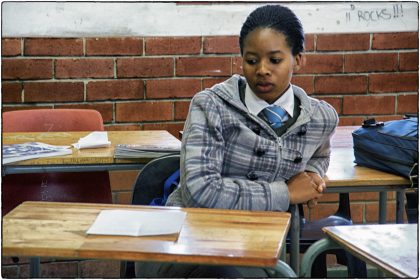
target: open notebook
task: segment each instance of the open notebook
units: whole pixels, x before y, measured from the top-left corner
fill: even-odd
[[[136,236],[159,235],[165,235],[179,233],[186,216],[186,212],[168,210],[156,212],[157,211],[115,210],[102,210],[99,214],[94,222],[88,230],[86,234],[111,235]]]

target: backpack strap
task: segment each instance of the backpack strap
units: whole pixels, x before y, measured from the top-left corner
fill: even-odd
[[[178,187],[180,176],[180,169],[178,169],[166,179],[164,183],[163,190],[163,197],[155,198],[151,201],[150,205],[155,206],[164,206],[170,194]]]

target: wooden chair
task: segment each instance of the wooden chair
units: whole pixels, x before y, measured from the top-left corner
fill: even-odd
[[[100,171],[98,172],[63,172],[28,174],[10,174],[3,177],[2,188],[2,215],[6,214],[15,207],[21,203],[28,200],[43,201],[74,202],[112,203],[112,196],[108,171]],[[48,132],[81,131],[104,131],[103,120],[99,112],[94,110],[76,109],[39,109],[37,110],[26,110],[12,111],[3,113],[3,132]]]

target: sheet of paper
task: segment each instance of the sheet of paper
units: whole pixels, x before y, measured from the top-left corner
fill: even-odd
[[[106,131],[96,131],[91,133],[84,137],[80,138],[78,142],[73,144],[74,147],[78,149],[91,148],[95,148],[106,147],[110,146],[111,142],[109,141],[108,140],[108,135]]]
[[[169,211],[161,211],[157,212],[153,211],[119,210],[102,210],[99,214],[94,222],[87,232],[87,234],[112,235],[139,236],[172,234],[179,233],[185,218],[186,214],[185,212],[167,210]]]

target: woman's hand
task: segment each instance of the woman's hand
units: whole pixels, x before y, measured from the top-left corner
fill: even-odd
[[[314,175],[309,175],[308,172],[301,172],[292,177],[287,183],[289,190],[289,200],[291,204],[305,203],[311,200],[320,198],[323,194],[319,190],[323,191],[323,187],[322,183],[318,179],[313,179]],[[322,182],[323,182],[322,178],[321,177]]]

